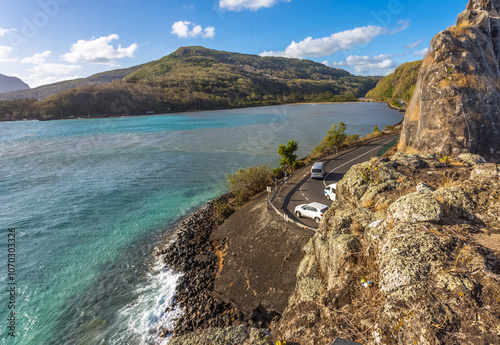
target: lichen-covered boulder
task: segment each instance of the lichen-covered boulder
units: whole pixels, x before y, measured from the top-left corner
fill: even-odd
[[[393,293],[402,288],[407,287],[415,287],[416,283],[425,279],[430,273],[434,273],[443,268],[443,264],[448,254],[445,242],[439,237],[433,234],[420,231],[422,232],[412,232],[400,233],[388,239],[383,245],[378,256],[378,261],[380,273],[380,290],[385,294]],[[400,224],[399,227],[405,227]]]
[[[433,222],[435,223],[440,221],[442,217],[443,211],[441,204],[427,193],[414,192],[406,195],[400,198],[390,206],[388,213],[391,220],[395,222],[405,222],[409,223],[422,222]]]
[[[474,165],[487,163],[487,160],[483,157],[479,155],[470,153],[463,153],[465,154],[461,154],[457,157],[458,161],[464,163],[464,165],[469,166],[474,166]]]
[[[296,283],[296,286],[293,298],[293,304],[299,304],[305,302],[311,301],[317,299],[325,289],[324,285],[323,280],[316,276],[306,276],[298,279]]]
[[[393,162],[387,162],[380,158],[375,158],[370,161],[353,166],[344,176],[342,180],[337,185],[337,198],[341,203],[357,207],[365,207],[377,203],[383,203],[388,201],[384,199],[383,191],[394,190],[398,185],[398,178],[402,175],[394,167]]]
[[[470,176],[470,180],[477,182],[490,181],[499,179],[498,178],[499,172],[496,164],[492,163],[485,163],[487,164],[482,164],[474,166],[474,168],[472,171]]]
[[[344,276],[340,274],[341,270],[345,270],[348,265],[355,262],[355,255],[358,242],[356,238],[352,235],[346,234],[333,237],[330,238],[329,245],[330,261],[328,267],[328,275],[327,288],[330,289],[343,287],[345,280],[344,278],[339,281],[339,276]]]
[[[437,190],[433,192],[432,196],[438,200],[451,210],[453,214],[461,218],[471,220],[475,219],[474,212],[476,205],[471,196],[465,191],[463,187],[455,186],[449,187],[444,187]]]
[[[404,166],[407,167],[415,169],[428,167],[428,163],[427,163],[422,159],[420,155],[409,153],[397,152],[392,158],[391,156],[391,161]]]

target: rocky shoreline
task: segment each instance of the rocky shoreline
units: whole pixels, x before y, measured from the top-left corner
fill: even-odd
[[[245,313],[231,303],[227,303],[214,297],[214,284],[224,263],[223,252],[225,245],[224,240],[213,241],[210,238],[213,233],[224,221],[217,210],[218,205],[227,204],[232,195],[229,193],[207,202],[203,207],[181,222],[176,231],[175,239],[159,251],[156,255],[161,255],[165,266],[176,271],[183,273],[176,288],[175,302],[169,307],[168,312],[178,307],[185,312],[176,322],[174,329],[164,329],[159,333],[161,338],[171,335],[177,340],[183,335],[189,335],[185,341],[189,342],[193,332],[197,334],[204,330],[211,330],[232,329],[228,337],[235,337],[239,339],[246,334],[247,337],[263,339],[269,336],[267,332],[255,329],[269,325],[258,313]],[[208,338],[214,335],[209,332]]]
[[[227,194],[208,202],[201,208],[181,222],[176,231],[176,238],[156,254],[161,255],[166,267],[184,273],[179,280],[176,290],[175,302],[169,309],[182,308],[186,313],[178,319],[174,329],[163,329],[159,337],[164,337],[168,334],[179,335],[199,329],[210,327],[227,327],[237,322],[241,317],[230,305],[216,300],[210,294],[217,274],[220,258],[216,256],[214,249],[216,244],[209,243],[210,234],[224,221],[218,217],[215,207],[218,203],[227,202],[229,195]]]

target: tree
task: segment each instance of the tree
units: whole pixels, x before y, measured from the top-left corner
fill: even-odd
[[[280,144],[278,150],[278,154],[283,157],[280,163],[280,164],[285,167],[286,170],[293,171],[297,164],[297,155],[294,153],[297,151],[298,147],[298,143],[293,140],[287,142],[287,146]]]
[[[338,128],[334,123],[329,131],[328,129],[326,136],[322,140],[318,146],[314,148],[313,152],[317,154],[322,154],[329,151],[339,148],[346,140],[347,136],[345,132],[347,126],[343,122],[339,122]]]
[[[326,136],[323,140],[326,145],[325,145],[328,151],[329,150],[340,147],[344,142],[346,138],[345,129],[346,131],[346,126],[343,122],[339,122],[338,128],[334,123],[331,128],[331,129],[327,131],[327,135]]]

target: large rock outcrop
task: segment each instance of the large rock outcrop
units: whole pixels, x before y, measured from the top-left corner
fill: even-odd
[[[470,0],[465,11],[458,16],[457,25],[437,34],[431,42],[430,49],[422,65],[413,97],[406,114],[398,151],[409,153],[434,153],[440,155],[456,155],[467,152],[476,153],[486,156],[494,156],[500,154],[500,83],[500,0]]]
[[[499,166],[474,155],[461,155],[458,163],[443,162],[434,156],[398,153],[391,158],[379,158],[354,166],[337,185],[337,199],[325,215],[316,234],[303,249],[305,255],[298,270],[296,288],[282,317],[272,330],[273,337],[302,345],[328,344],[337,336],[367,345],[382,344],[466,344],[484,345],[500,344],[500,179]]]

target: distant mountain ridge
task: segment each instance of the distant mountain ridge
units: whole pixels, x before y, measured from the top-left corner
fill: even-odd
[[[180,48],[175,52],[158,60],[125,70],[104,72],[105,78],[114,78],[111,82],[69,88],[40,101],[30,100],[7,102],[0,102],[0,120],[30,118],[50,119],[74,117],[102,117],[217,109],[302,102],[341,101],[353,101],[364,95],[377,84],[381,77],[369,77],[355,76],[345,70],[328,67],[323,64],[312,61],[277,57],[267,57],[214,50],[197,46]],[[58,87],[69,86],[58,83]]]
[[[0,74],[0,93],[12,91],[30,89],[29,85],[24,82],[20,79],[16,77],[7,76],[2,74]]]
[[[5,91],[1,91],[0,96],[0,101],[19,99],[35,99],[42,100],[63,91],[77,87],[107,83],[117,79],[122,79],[129,74],[139,69],[143,65],[138,65],[132,67],[103,72],[92,75],[86,78],[82,78],[58,82],[51,84],[41,86],[27,90],[26,89],[20,90],[20,89]]]

